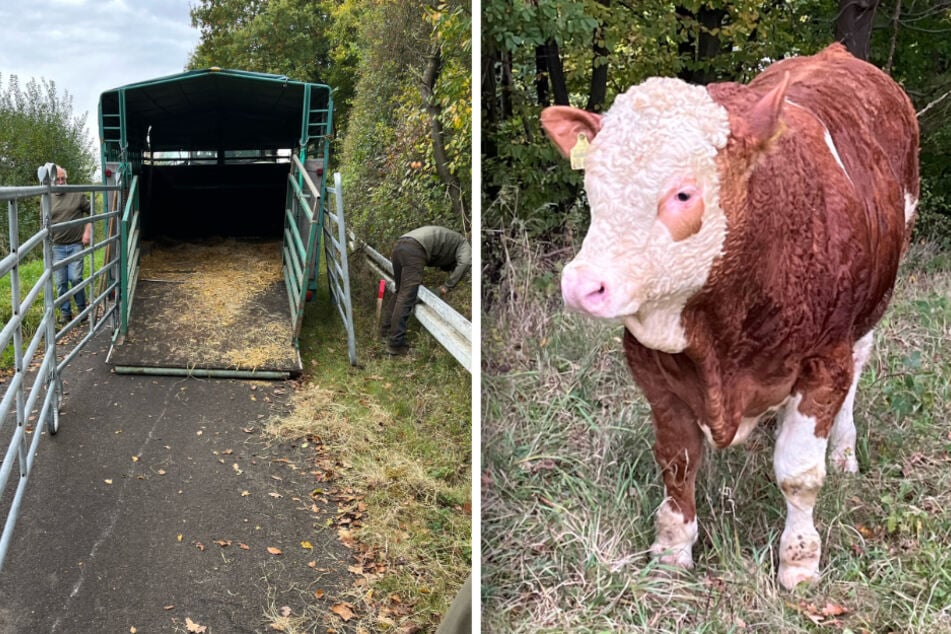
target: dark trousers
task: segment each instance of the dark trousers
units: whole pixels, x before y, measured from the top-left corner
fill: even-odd
[[[381,332],[385,335],[389,334],[389,342],[391,346],[397,347],[405,345],[405,337],[408,319],[414,308],[427,259],[426,252],[420,244],[411,238],[400,238],[395,245],[391,257],[396,285],[396,293],[384,314]]]

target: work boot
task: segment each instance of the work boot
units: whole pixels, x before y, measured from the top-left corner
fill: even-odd
[[[57,320],[57,325],[62,326],[66,325],[72,321],[72,315],[68,314],[62,313]]]
[[[409,345],[403,344],[396,345],[392,344],[388,344],[387,349],[387,353],[392,356],[404,356],[408,354],[410,349]]]

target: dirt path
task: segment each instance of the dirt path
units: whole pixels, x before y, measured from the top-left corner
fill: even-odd
[[[261,431],[266,419],[286,406],[292,388],[284,383],[125,376],[113,375],[105,361],[107,338],[100,337],[72,362],[65,375],[66,396],[59,435],[42,440],[6,564],[0,575],[0,633],[171,632],[202,631],[206,634],[277,631],[270,625],[283,611],[292,619],[318,611],[323,619],[352,582],[347,569],[350,553],[336,538],[334,500],[310,496],[320,486],[312,473],[313,446],[266,446]]]

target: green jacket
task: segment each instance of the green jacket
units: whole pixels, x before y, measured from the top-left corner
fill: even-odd
[[[437,267],[444,271],[451,272],[445,284],[447,288],[454,288],[471,266],[471,247],[464,236],[454,231],[438,226],[423,226],[400,236],[412,238],[421,244],[427,255],[427,266]]]
[[[53,225],[78,219],[90,215],[90,203],[85,194],[77,192],[69,192],[65,193],[54,193],[51,197],[51,221]],[[86,225],[82,223],[66,227],[53,227],[51,231],[53,242],[57,244],[72,244],[81,242]]]

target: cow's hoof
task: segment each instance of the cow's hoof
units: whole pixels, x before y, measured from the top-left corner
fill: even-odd
[[[814,568],[810,567],[790,566],[785,566],[781,565],[779,570],[778,579],[781,585],[786,589],[792,591],[801,583],[812,584],[818,582],[820,578],[818,571]]]
[[[791,590],[801,583],[817,581],[819,577],[818,571],[821,554],[821,542],[818,533],[813,530],[804,530],[790,531],[786,529],[781,538],[780,551],[779,580],[783,587]]]
[[[845,451],[843,452],[834,452],[832,456],[832,463],[836,470],[843,473],[858,473],[858,464],[853,451]]]
[[[692,569],[694,564],[692,557],[692,550],[690,546],[683,548],[673,548],[656,543],[651,546],[651,553],[661,564],[686,569]]]

